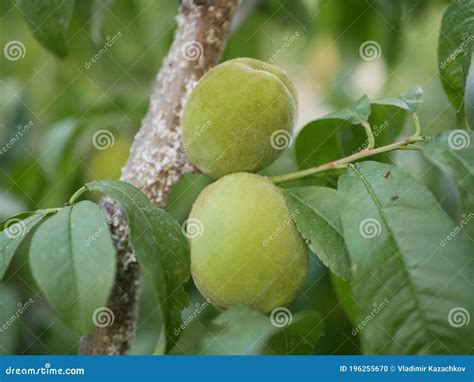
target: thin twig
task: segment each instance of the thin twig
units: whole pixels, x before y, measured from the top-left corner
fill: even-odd
[[[331,170],[340,169],[349,163],[358,161],[358,160],[379,154],[401,149],[410,149],[419,150],[420,146],[410,146],[414,143],[423,141],[427,139],[427,137],[417,136],[415,135],[397,142],[377,148],[371,149],[367,148],[349,156],[326,163],[319,166],[283,175],[275,176],[269,179],[274,183],[278,183],[298,179]]]

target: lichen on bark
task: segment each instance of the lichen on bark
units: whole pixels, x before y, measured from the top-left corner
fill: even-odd
[[[148,110],[132,145],[129,158],[122,172],[121,180],[129,182],[137,187],[158,207],[164,207],[171,187],[185,173],[194,170],[184,154],[181,144],[180,118],[183,107],[193,87],[205,72],[218,63],[230,30],[232,17],[237,7],[238,0],[182,0],[177,18],[177,28],[172,46],[163,62],[154,84]],[[90,335],[81,340],[81,354],[126,354],[130,348],[136,328],[140,279],[140,268],[128,242],[128,230],[126,218],[117,203],[105,197],[100,204],[107,218],[117,254],[117,270],[115,282],[108,304],[114,315],[114,322],[108,327],[98,328]]]

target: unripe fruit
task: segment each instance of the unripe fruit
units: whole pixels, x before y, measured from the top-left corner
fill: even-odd
[[[291,302],[306,278],[308,263],[308,253],[306,245],[298,232],[281,191],[266,178],[251,173],[236,173],[224,177],[204,189],[194,204],[188,221],[199,226],[200,230],[194,235],[190,235],[191,255],[191,266],[194,281],[201,293],[220,309],[240,305],[246,306],[266,314],[276,307],[283,306]]]
[[[241,58],[223,62],[204,75],[193,90],[185,106],[182,117],[183,143],[187,155],[191,162],[204,173],[216,178],[231,173],[244,171],[255,172],[271,164],[283,151],[282,141],[289,141],[297,115],[297,101],[295,88],[284,71],[275,66],[251,58]]]

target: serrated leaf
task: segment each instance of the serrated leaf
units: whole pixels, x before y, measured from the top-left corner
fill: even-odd
[[[88,201],[84,201],[64,208],[41,225],[34,233],[30,249],[30,263],[32,274],[43,294],[65,324],[79,335],[87,335],[94,327],[94,319],[97,311],[106,307],[108,298],[114,282],[116,261],[115,252],[105,219],[97,205]]]
[[[474,30],[474,2],[471,0],[463,0],[459,1],[453,1],[446,10],[443,16],[440,30],[438,46],[438,62],[441,82],[448,97],[456,110],[460,110],[462,106],[465,88],[466,79],[470,65]]]
[[[23,14],[32,32],[41,44],[57,56],[61,58],[66,57],[68,53],[67,40],[70,21],[74,8],[75,0],[18,0],[18,7]]]
[[[348,172],[339,178],[339,190],[346,195],[342,218],[345,241],[353,264],[353,295],[359,309],[359,317],[365,318],[358,328],[364,352],[371,354],[465,354],[471,351],[474,340],[473,322],[458,324],[458,313],[474,315],[471,249],[464,235],[455,235],[447,246],[440,245],[440,241],[455,231],[455,226],[426,187],[404,171],[393,166],[374,162],[363,162],[349,168]],[[456,313],[456,322],[452,317]]]
[[[27,236],[31,229],[43,220],[47,213],[35,213],[26,212],[28,213],[23,213],[10,218],[0,223],[0,229],[2,230],[0,233],[0,281],[4,276],[6,271],[16,251],[25,237]]]
[[[202,354],[237,355],[247,355],[266,354],[270,355],[301,354],[312,354],[319,338],[323,334],[324,326],[320,314],[316,312],[301,312],[294,315],[286,308],[277,308],[273,314],[273,318],[266,316],[244,307],[235,307],[227,310],[219,315],[213,322],[219,329],[216,335],[211,334],[202,340]]]
[[[181,324],[181,310],[187,306],[189,299],[183,285],[190,277],[190,267],[189,246],[180,226],[170,214],[154,206],[141,191],[128,183],[114,180],[105,180],[85,184],[89,190],[96,190],[108,195],[121,204],[127,214],[130,231],[130,239],[132,247],[144,272],[147,279],[154,285],[158,303],[164,317],[166,337],[165,351],[169,350],[179,338],[173,333]]]
[[[351,276],[350,261],[344,242],[340,217],[342,202],[342,197],[336,190],[329,188],[312,186],[306,187],[289,189],[284,191],[288,205],[291,211],[298,229],[308,244],[311,249],[320,259],[323,263],[339,276],[346,280],[350,280]]]

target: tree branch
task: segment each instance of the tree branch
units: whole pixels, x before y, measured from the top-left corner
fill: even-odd
[[[171,187],[184,173],[192,171],[193,167],[188,161],[181,146],[180,115],[191,90],[200,77],[218,62],[224,47],[230,28],[232,15],[237,5],[237,0],[182,0],[177,21],[178,25],[173,43],[156,79],[150,99],[149,109],[133,142],[129,158],[122,172],[121,179],[135,185],[157,206],[164,207]],[[100,205],[107,219],[117,253],[117,271],[115,283],[108,304],[114,315],[114,321],[111,326],[97,329],[81,341],[81,354],[127,354],[134,336],[137,318],[140,271],[139,266],[128,241],[128,229],[126,219],[118,204],[108,198],[104,198]]]

